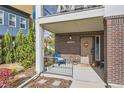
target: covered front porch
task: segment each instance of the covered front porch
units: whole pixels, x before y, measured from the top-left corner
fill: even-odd
[[[60,75],[69,76],[76,80],[86,81],[93,82],[102,82],[103,79],[104,81],[104,29],[103,18],[104,20],[103,14],[103,10],[102,8],[100,9],[92,10],[74,13],[66,14],[68,15],[58,15],[46,17],[42,17],[35,21],[37,25],[36,29],[37,31],[36,36],[37,34],[36,41],[37,39],[36,46],[36,71],[39,72],[50,73]],[[44,55],[43,51],[43,47],[41,47],[43,43],[43,36],[44,30],[46,30],[55,33],[55,53],[58,53],[62,55],[60,56],[50,56],[48,57],[42,55]],[[49,59],[55,62],[53,62],[53,63],[48,66],[44,66],[44,62]],[[57,59],[61,60],[62,64],[59,64],[54,60]]]
[[[44,64],[43,70],[46,74],[46,72],[48,73],[70,76],[78,80],[91,81],[96,82],[98,79],[98,81],[101,79],[104,80],[104,34],[103,17],[101,16],[97,16],[99,17],[94,17],[74,20],[70,20],[46,23],[40,25],[40,28],[41,26],[43,30],[51,31],[51,32],[55,33],[55,53],[57,53],[61,54],[61,56],[57,56],[45,57],[44,63],[46,60],[46,59],[51,61],[52,58],[53,63],[48,66],[45,66]],[[98,77],[96,78],[94,74],[91,74],[91,76],[88,75],[90,74],[87,74],[88,76],[84,77],[82,70],[84,73],[89,73],[90,72],[95,73],[93,72],[97,73]],[[58,64],[56,61],[55,63],[55,59],[65,60],[64,64]],[[88,80],[88,78],[87,78],[86,77],[90,77]],[[98,78],[99,76],[100,78],[99,80]],[[77,74],[78,72],[78,76]],[[93,70],[90,70],[91,69]]]

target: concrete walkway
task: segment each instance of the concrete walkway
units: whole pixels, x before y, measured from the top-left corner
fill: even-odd
[[[99,88],[103,87],[101,88],[105,87],[105,83],[104,82],[94,70],[91,66],[86,65],[82,64],[77,64],[79,65],[74,65],[73,68],[73,79],[74,79],[72,84],[71,87],[74,88],[75,86],[75,88],[79,87],[80,88],[82,87],[87,88],[85,87],[90,88],[97,88],[101,87]]]
[[[40,76],[52,77],[59,78],[67,80],[71,80],[72,82],[71,86],[69,87],[72,88],[105,88],[105,84],[100,82],[90,82],[86,81],[76,80],[71,77],[65,76],[56,75],[52,74],[43,74]]]
[[[75,80],[73,80],[71,85],[70,88],[105,88],[105,85],[100,83],[91,82],[87,82]]]

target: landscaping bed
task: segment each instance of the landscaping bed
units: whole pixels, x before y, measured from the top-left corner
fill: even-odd
[[[43,77],[40,77],[35,80],[34,80],[24,87],[29,88],[69,88],[72,82],[71,80],[60,79],[60,78],[47,77],[41,76]]]
[[[32,67],[25,70],[14,76],[14,78],[12,80],[12,86],[13,88],[17,87],[23,83],[34,75],[35,75],[35,69],[33,65]]]
[[[35,67],[33,66],[27,69],[24,69],[23,67],[16,63],[12,64],[4,64],[0,65],[0,70],[1,68],[0,75],[0,87],[3,88],[15,88],[19,86],[19,85],[23,83],[34,75],[35,75]]]
[[[4,65],[0,65],[0,68],[7,68],[4,70],[8,69],[11,70],[9,69],[16,71],[15,75],[14,73],[12,77],[6,80],[8,84],[5,86],[2,87],[4,88],[8,87],[9,88],[15,88],[22,84],[23,83],[27,80],[29,79],[36,74],[35,71],[35,66],[33,66],[27,69],[22,68],[19,64],[2,64]],[[60,78],[47,77],[41,76],[43,77],[38,77],[37,79],[33,80],[24,87],[28,88],[69,88],[72,82],[71,80],[60,79]]]

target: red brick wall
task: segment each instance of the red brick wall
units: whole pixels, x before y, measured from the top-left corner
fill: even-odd
[[[79,48],[80,44],[80,37],[77,35],[71,35],[72,39],[73,40],[69,40],[69,38],[70,34],[56,34],[55,39],[55,47],[56,53],[57,51],[62,53],[65,54],[74,54],[79,55],[80,53],[80,46]],[[73,41],[76,43],[67,43],[67,41]]]
[[[107,46],[105,50],[106,50],[106,57],[107,65],[106,63],[107,77],[107,81],[108,83],[119,84],[124,84],[124,16],[112,16],[104,18],[106,19],[106,28],[105,26],[106,30],[105,35],[106,40],[105,47],[107,44]]]
[[[104,60],[104,54],[103,56],[104,52],[104,47],[103,49],[104,45],[104,38],[103,40],[104,36],[104,32],[102,31],[97,31],[95,32],[94,30],[93,32],[89,32],[75,33],[66,33],[56,34],[55,37],[55,51],[57,52],[61,52],[63,54],[80,55],[81,53],[81,38],[84,37],[88,36],[101,35],[101,60]],[[75,43],[67,43],[68,40],[69,42],[69,36],[73,37],[72,38],[71,42],[72,41],[75,41]]]

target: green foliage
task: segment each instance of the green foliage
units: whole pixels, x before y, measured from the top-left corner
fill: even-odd
[[[31,67],[33,63],[31,62],[33,61],[23,60],[21,63],[21,65],[25,68]]]
[[[6,32],[2,41],[3,42],[3,46],[1,50],[0,48],[0,63],[2,63],[2,56],[4,60],[3,61],[7,64],[14,62],[16,62],[20,63],[23,67],[27,68],[31,66],[34,63],[35,59],[35,34],[33,29],[30,29],[25,37],[23,35],[22,31],[19,31],[17,37],[16,36],[15,40],[13,40],[11,34],[7,32],[7,34]]]
[[[3,39],[3,61],[6,63],[11,63],[12,61],[12,53],[13,49],[12,44],[13,40],[12,42],[12,37],[10,33],[8,32],[6,32]]]
[[[24,37],[22,31],[19,31],[17,36],[15,40],[16,47],[17,46],[19,46],[23,44],[23,41]]]
[[[33,61],[34,63],[35,59],[35,34],[33,29],[30,29],[25,38],[25,42],[24,40],[25,46],[25,50],[27,54],[26,57],[27,55],[28,60]]]
[[[9,50],[12,46],[12,37],[10,33],[8,32],[6,32],[4,38],[4,42],[3,43],[4,47],[9,48]]]
[[[44,46],[45,44],[44,49],[45,55],[50,55],[54,53],[55,44],[54,39],[54,33],[50,33],[49,31],[49,35],[45,36],[44,41]]]
[[[22,57],[21,52],[21,51],[23,48],[24,43],[23,40],[24,42],[24,37],[22,31],[19,31],[17,37],[15,39],[15,43],[14,56],[14,61],[16,62],[20,62],[22,58],[20,57]]]
[[[8,64],[12,63],[12,53],[9,51],[8,50],[5,61],[7,65]]]
[[[23,67],[27,68],[33,64],[35,60],[35,34],[33,29],[30,29],[27,34],[26,37],[23,37],[23,35],[20,31],[16,39],[16,48],[14,53],[14,57],[17,63],[18,61]]]
[[[0,65],[2,62],[2,49],[0,47]]]

